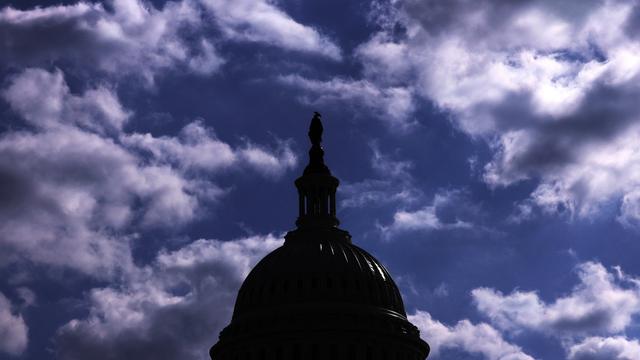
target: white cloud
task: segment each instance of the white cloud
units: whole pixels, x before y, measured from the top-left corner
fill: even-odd
[[[155,137],[150,134],[126,134],[121,137],[121,141],[128,147],[138,149],[150,153],[154,164],[170,164],[185,171],[216,171],[244,165],[257,171],[268,177],[278,177],[297,165],[297,157],[293,152],[288,142],[278,140],[277,149],[270,149],[248,142],[242,147],[235,149],[228,144],[218,139],[212,129],[205,126],[202,121],[195,121],[185,126],[176,137],[172,136]]]
[[[414,211],[397,211],[394,215],[392,224],[389,229],[384,231],[389,231],[393,230],[397,231],[404,230],[434,230],[441,229],[443,225],[436,215],[435,206],[427,206],[427,207]]]
[[[279,147],[275,152],[258,145],[247,143],[246,146],[239,151],[240,157],[247,165],[252,167],[266,176],[276,176],[278,177],[286,171],[295,167],[297,163],[297,157],[287,142],[280,142]]]
[[[3,249],[2,262],[11,260],[12,254],[48,264],[69,267],[96,275],[110,275],[115,267],[126,266],[130,263],[129,248],[130,236],[115,235],[126,228],[139,215],[148,226],[167,224],[163,219],[170,218],[178,225],[192,219],[200,201],[193,195],[194,184],[169,167],[143,166],[137,158],[108,139],[73,128],[37,133],[25,132],[6,134],[0,139],[0,165],[3,181],[6,187],[0,220],[0,245]],[[136,201],[141,201],[143,207],[135,208]]]
[[[621,214],[619,220],[622,224],[629,227],[640,228],[640,190],[634,190],[630,191],[623,196],[621,208]]]
[[[0,292],[0,351],[12,355],[20,355],[26,349],[28,342],[28,329],[21,315],[19,314],[14,314],[10,301]]]
[[[433,319],[429,313],[421,311],[417,311],[416,313],[408,316],[409,320],[419,328],[421,335],[431,346],[431,353],[430,358],[438,359],[438,356],[443,349],[458,349],[473,354],[481,354],[485,360],[533,360],[533,358],[527,354],[519,347],[504,340],[501,333],[486,323],[474,324],[467,320],[462,320],[453,326],[448,326],[438,321]]]
[[[190,69],[194,72],[201,75],[209,75],[215,73],[225,62],[216,51],[214,45],[209,41],[203,39],[200,41],[201,53],[191,58],[188,63]]]
[[[416,124],[412,116],[416,106],[413,97],[411,88],[399,86],[380,87],[367,80],[354,80],[335,78],[325,81],[305,78],[298,75],[287,75],[277,78],[283,84],[302,89],[310,95],[301,95],[299,99],[303,102],[315,105],[338,103],[343,106],[354,106],[367,109],[373,116],[385,122],[392,131],[405,132]]]
[[[570,347],[568,356],[568,360],[640,360],[640,343],[636,340],[630,340],[624,337],[611,337],[607,338],[597,337],[590,337],[581,342]]]
[[[287,49],[319,54],[338,61],[342,58],[340,48],[329,39],[311,27],[302,24],[296,21],[270,1],[264,0],[201,0],[204,5],[213,13],[217,22],[227,37],[240,40],[263,42]]]
[[[640,172],[635,169],[640,161],[637,139],[640,122],[640,109],[636,100],[640,91],[640,42],[631,21],[640,8],[628,1],[551,2],[451,1],[409,1],[394,4],[400,10],[383,12],[378,21],[384,28],[357,49],[357,57],[364,66],[364,82],[381,89],[391,86],[404,86],[414,89],[412,93],[430,100],[449,115],[456,126],[470,136],[485,139],[493,147],[494,157],[485,167],[484,179],[491,187],[508,186],[524,179],[538,179],[540,187],[531,194],[528,205],[540,208],[543,213],[556,213],[559,208],[579,217],[589,217],[604,210],[608,204],[622,200],[620,219],[626,226],[634,222],[633,196],[640,182]],[[403,36],[397,36],[394,24],[399,24],[407,30]]]
[[[70,94],[60,72],[49,73],[39,69],[29,69],[14,78],[8,89],[2,93],[14,110],[29,123],[35,125],[34,131],[6,132],[0,139],[0,165],[5,191],[0,220],[0,245],[3,249],[2,262],[14,261],[21,257],[45,264],[68,267],[97,276],[112,276],[117,268],[131,266],[129,244],[134,234],[125,229],[139,217],[144,224],[151,226],[166,224],[163,219],[172,218],[177,225],[192,220],[201,200],[195,195],[203,184],[184,177],[169,166],[145,166],[140,159],[120,146],[112,138],[101,136],[102,129],[109,127],[115,132],[120,133],[120,126],[110,126],[123,122],[127,113],[120,105],[116,95],[102,88],[88,90],[80,96]],[[98,134],[81,128],[98,129]],[[134,206],[137,201],[143,205],[139,208]]]
[[[408,0],[402,20],[408,28],[405,42],[393,42],[392,37],[379,33],[361,47],[360,57],[366,65],[384,63],[389,70],[406,73],[410,63],[412,73],[416,73],[417,87],[422,94],[456,115],[455,119],[463,130],[473,135],[502,130],[501,120],[517,126],[518,119],[501,118],[502,114],[493,112],[512,94],[523,93],[531,94],[531,110],[535,113],[558,116],[570,112],[607,67],[615,67],[598,62],[591,53],[589,61],[581,62],[564,55],[562,51],[585,52],[592,31],[588,30],[590,25],[602,23],[601,19],[588,21],[580,28],[577,19],[565,19],[541,2],[530,6],[510,5],[480,1],[468,7],[457,0],[441,7],[433,1],[417,2]],[[452,13],[446,15],[449,19],[430,18],[428,13],[438,9]],[[624,19],[625,13],[617,13],[619,22]],[[595,18],[599,9],[593,8]],[[384,51],[390,48],[398,51]]]
[[[14,111],[20,114],[30,124],[41,129],[62,129],[67,126],[74,125],[81,128],[101,133],[121,131],[124,125],[131,114],[123,108],[115,94],[109,88],[99,87],[88,90],[81,96],[72,95],[60,70],[50,72],[35,68],[29,68],[12,78],[10,86],[2,92],[3,98],[10,104]]]
[[[2,35],[2,58],[8,62],[35,66],[59,60],[70,60],[82,67],[94,67],[112,75],[140,75],[151,85],[158,71],[184,66],[200,73],[209,74],[216,71],[223,62],[211,43],[204,40],[193,42],[194,46],[181,35],[185,29],[194,30],[201,26],[201,15],[195,3],[189,0],[167,2],[161,10],[148,3],[137,0],[113,0],[108,3],[110,11],[103,4],[82,2],[72,5],[61,5],[22,10],[6,7],[0,11],[0,27]]]
[[[300,23],[270,1],[260,0],[190,0],[170,1],[159,7],[145,0],[108,0],[105,4],[80,1],[75,4],[40,7],[26,10],[19,10],[9,6],[0,9],[0,60],[20,66],[40,66],[46,64],[70,61],[80,68],[97,69],[113,76],[131,75],[143,77],[147,85],[153,85],[156,75],[174,69],[184,69],[200,75],[210,75],[218,72],[225,61],[216,48],[218,43],[225,41],[245,41],[265,43],[280,48],[319,55],[335,60],[342,60],[341,50],[334,42],[314,28]],[[224,36],[219,39],[211,39],[212,25],[208,20],[214,20]]]
[[[294,166],[295,158],[285,141],[274,153],[255,144],[238,150],[216,138],[211,130],[196,122],[187,125],[177,137],[155,137],[145,134],[123,132],[122,125],[132,115],[121,106],[116,94],[106,88],[88,89],[80,95],[71,94],[60,71],[49,72],[38,69],[28,69],[13,78],[2,94],[13,110],[32,127],[21,131],[8,131],[0,136],[0,180],[4,183],[0,208],[0,265],[25,260],[57,267],[70,268],[85,274],[102,278],[109,278],[132,267],[131,244],[138,236],[138,232],[152,228],[175,229],[200,217],[209,203],[217,201],[226,192],[210,181],[210,174],[221,169],[246,165],[260,173],[277,176]],[[241,162],[248,149],[259,149],[261,155]],[[150,155],[141,153],[145,149]]]
[[[229,1],[225,0],[190,0],[170,1],[159,7],[145,0],[108,0],[105,4],[80,1],[75,4],[38,7],[25,10],[19,10],[9,6],[0,9],[0,60],[19,66],[40,66],[53,63],[61,66],[71,62],[77,69],[96,69],[115,77],[130,75],[142,77],[147,85],[153,85],[157,75],[170,70],[186,70],[201,75],[210,75],[219,71],[225,61],[216,48],[219,43],[225,41],[248,41],[266,43],[280,48],[321,55],[334,60],[341,60],[341,50],[335,43],[315,29],[297,22],[270,1],[260,0]],[[212,26],[210,19],[216,22],[223,34],[223,38],[211,40]]]
[[[431,204],[415,210],[398,210],[394,213],[393,220],[390,225],[378,225],[386,239],[396,234],[404,232],[413,231],[453,230],[458,229],[479,229],[490,230],[477,223],[480,218],[480,210],[477,204],[473,204],[465,191],[457,190],[451,190],[447,191],[441,191],[435,194]]]
[[[99,359],[126,358],[136,355],[143,357],[160,357],[164,359],[208,359],[207,349],[214,343],[218,333],[229,321],[238,288],[254,264],[268,252],[281,245],[282,240],[271,235],[249,237],[230,241],[208,240],[199,240],[177,250],[160,252],[152,264],[143,268],[137,268],[128,273],[123,284],[93,289],[87,299],[90,314],[85,318],[72,320],[59,329],[56,339],[57,355],[62,359]]]
[[[151,133],[142,134],[138,133],[130,134],[125,134],[122,138],[123,143],[129,147],[143,150],[149,153],[154,161],[161,164],[172,164],[185,170],[202,170],[213,171],[228,168],[237,163],[237,155],[230,145],[217,139],[212,129],[207,129],[201,121],[196,121],[185,126],[177,137],[171,136],[154,137]]]
[[[377,33],[368,41],[360,45],[355,51],[355,55],[362,63],[364,67],[364,74],[366,78],[371,79],[384,84],[401,84],[410,81],[409,77],[412,72],[411,63],[406,60],[409,55],[409,48],[406,43],[392,41],[386,33]]]
[[[535,292],[515,291],[508,295],[504,295],[500,292],[489,288],[477,288],[472,291],[472,295],[479,311],[485,315],[499,328],[516,332],[524,330],[532,330],[569,336],[578,336],[586,334],[613,334],[622,332],[631,324],[634,316],[640,312],[640,291],[637,280],[619,272],[615,275],[610,273],[599,263],[589,262],[580,265],[577,269],[580,282],[569,294],[557,298],[551,303],[544,302]]]
[[[612,140],[590,145],[582,149],[579,156],[570,163],[551,167],[541,182],[531,195],[529,201],[540,208],[543,212],[554,214],[564,210],[572,215],[589,217],[596,214],[612,200],[621,199],[620,220],[628,226],[634,223],[634,198],[640,179],[640,169],[638,160],[640,159],[640,146],[636,140],[640,133],[640,125],[634,125]],[[487,166],[485,177],[489,183],[507,182],[523,178],[521,174],[508,169],[513,158],[518,158],[521,147],[519,136],[513,137],[508,133],[503,138],[509,145],[503,145],[497,154],[501,158],[500,163],[494,161]]]

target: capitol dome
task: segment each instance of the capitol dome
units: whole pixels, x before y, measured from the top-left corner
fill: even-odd
[[[339,182],[324,164],[321,145],[322,126],[317,112],[313,119],[309,133],[313,147],[309,150],[310,162],[303,174],[296,182],[300,199],[297,229],[286,234],[284,244],[263,258],[252,270],[239,290],[231,322],[220,334],[218,343],[210,349],[212,360],[267,360],[301,359],[424,360],[429,352],[429,345],[420,339],[418,329],[407,320],[400,292],[386,268],[370,254],[352,243],[349,233],[337,227],[339,223],[335,215],[335,195]]]

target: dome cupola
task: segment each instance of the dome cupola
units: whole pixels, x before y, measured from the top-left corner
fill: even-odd
[[[319,113],[315,113],[308,134],[310,139],[309,162],[300,178],[295,181],[299,196],[297,228],[286,235],[284,244],[263,258],[249,274],[239,290],[231,322],[220,334],[219,341],[210,350],[211,360],[340,360],[344,359],[379,360],[424,360],[429,352],[429,345],[420,339],[418,329],[407,320],[400,292],[385,267],[369,253],[353,244],[349,233],[338,228],[339,222],[336,216],[336,193],[339,183],[324,162],[324,152],[321,145],[323,129]]]

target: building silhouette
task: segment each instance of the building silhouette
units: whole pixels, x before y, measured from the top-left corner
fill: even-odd
[[[309,154],[309,162],[302,176],[295,181],[299,196],[299,212],[296,229],[287,233],[284,244],[263,258],[252,270],[239,290],[231,322],[220,334],[219,340],[209,351],[213,360],[425,360],[429,352],[429,345],[420,339],[418,329],[407,320],[401,295],[389,273],[381,263],[365,251],[352,243],[350,233],[338,228],[339,222],[336,216],[336,193],[339,183],[325,164],[321,144],[323,129],[319,114],[315,112],[308,134],[312,144]]]

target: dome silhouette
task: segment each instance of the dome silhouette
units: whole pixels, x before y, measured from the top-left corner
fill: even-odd
[[[335,196],[339,181],[332,176],[323,159],[324,153],[320,144],[323,131],[320,116],[317,112],[312,119],[309,135],[312,145],[309,164],[305,169],[303,176],[296,180],[299,196],[298,228],[286,234],[284,244],[266,256],[252,269],[239,290],[231,322],[220,334],[219,341],[209,350],[212,360],[351,359],[374,360],[424,360],[429,352],[429,345],[420,338],[418,329],[407,320],[401,294],[386,268],[370,254],[352,243],[349,233],[339,228],[335,210]]]

